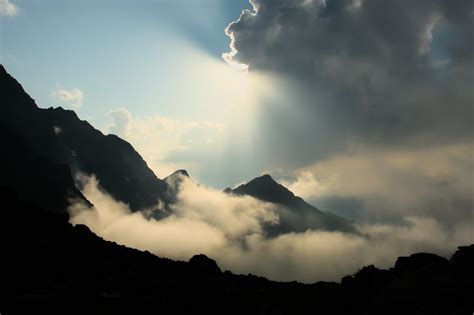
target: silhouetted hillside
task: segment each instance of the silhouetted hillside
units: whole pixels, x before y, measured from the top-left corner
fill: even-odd
[[[302,232],[311,229],[336,230],[354,232],[355,230],[351,222],[347,220],[330,213],[324,212],[309,204],[282,185],[278,183],[269,175],[265,174],[237,187],[234,189],[226,188],[223,192],[241,195],[248,195],[264,201],[274,203],[281,206],[278,210],[279,219],[279,224],[268,226],[267,228],[269,235],[291,232]]]
[[[64,210],[70,198],[86,199],[76,187],[70,172],[78,170],[96,175],[105,189],[114,197],[130,204],[134,210],[154,205],[159,197],[170,200],[177,186],[166,182],[178,182],[188,172],[178,171],[163,181],[157,178],[130,144],[113,135],[106,136],[78,118],[74,112],[61,109],[39,109],[18,83],[0,65],[0,137],[2,148],[0,156],[0,219],[2,266],[0,273],[0,314],[124,314],[156,313],[268,314],[470,314],[474,311],[474,245],[460,247],[450,260],[429,253],[420,253],[398,259],[393,269],[383,270],[369,265],[353,275],[344,277],[340,283],[319,282],[312,285],[276,282],[252,275],[235,275],[228,271],[222,272],[216,262],[203,255],[196,255],[187,262],[174,261],[105,241],[82,225],[72,227]],[[228,192],[248,195],[280,205],[280,225],[268,233],[277,233],[288,230],[315,228],[351,230],[351,225],[347,221],[314,208],[266,175]]]
[[[44,314],[59,313],[63,314],[80,313],[122,314],[161,313],[274,314],[472,314],[474,285],[474,245],[462,247],[455,253],[450,261],[432,254],[418,254],[398,259],[393,269],[382,270],[372,266],[365,267],[353,276],[344,277],[341,284],[323,282],[307,285],[294,282],[282,283],[269,281],[264,278],[250,275],[235,275],[228,271],[222,272],[215,262],[203,255],[194,256],[188,263],[159,258],[149,253],[128,248],[103,240],[91,233],[87,227],[80,225],[74,227],[69,224],[67,215],[49,212],[18,200],[12,189],[0,188],[1,212],[0,211],[2,258],[0,310],[2,314],[35,313]]]
[[[88,174],[95,174],[103,187],[115,198],[129,204],[133,210],[154,206],[166,189],[166,184],[155,176],[141,157],[129,143],[114,135],[104,135],[85,121],[80,120],[73,111],[57,108],[39,109],[34,101],[23,89],[19,83],[6,72],[0,64],[0,127],[3,150],[1,164],[2,175],[1,183],[14,186],[22,197],[29,200],[40,200],[39,204],[54,211],[62,211],[70,196],[82,197],[72,183],[72,178],[66,174],[79,170]],[[53,206],[53,200],[57,201],[62,193],[62,200]],[[52,171],[60,168],[60,172]]]

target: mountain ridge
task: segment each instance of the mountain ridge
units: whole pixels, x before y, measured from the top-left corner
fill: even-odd
[[[0,127],[9,133],[21,138],[22,147],[4,137],[4,141],[9,144],[8,148],[13,158],[4,157],[3,165],[27,165],[30,158],[42,159],[54,164],[65,165],[70,169],[71,178],[74,173],[79,171],[90,175],[94,174],[100,182],[102,187],[114,198],[130,205],[131,209],[135,211],[155,206],[159,199],[165,199],[166,183],[158,178],[151,170],[143,159],[128,142],[114,135],[105,135],[87,122],[80,119],[74,111],[61,108],[39,108],[34,101],[24,90],[20,83],[7,73],[4,67],[0,65],[0,97],[4,100],[0,106]],[[28,199],[31,192],[35,189],[41,189],[41,185],[28,186],[29,177],[25,176],[21,185],[17,185],[19,194]],[[62,185],[67,186],[73,197],[84,198],[76,189],[66,183],[58,183],[58,187]],[[9,172],[6,167],[3,184],[15,179],[17,172]],[[37,181],[42,182],[46,181],[47,174],[43,175],[38,174]],[[62,201],[63,206],[69,202],[70,196]],[[49,192],[45,191],[41,194],[47,198]],[[59,207],[55,207],[54,211],[65,211]],[[50,199],[57,199],[52,194]],[[44,165],[38,167],[48,169]]]
[[[11,158],[3,157],[3,166],[10,165],[4,171],[5,175],[0,184],[12,182],[20,195],[27,200],[37,199],[41,201],[40,206],[59,212],[64,211],[73,199],[80,199],[90,205],[80,191],[83,187],[80,181],[75,181],[73,177],[77,172],[96,176],[102,188],[115,199],[127,203],[132,211],[153,210],[160,202],[165,207],[150,213],[157,219],[164,218],[172,212],[170,205],[176,202],[182,179],[189,178],[189,173],[183,169],[177,171],[162,180],[157,177],[130,143],[113,134],[105,135],[86,121],[80,119],[74,111],[61,108],[39,108],[31,97],[26,93],[21,84],[8,74],[3,66],[0,69],[0,96],[6,100],[0,107],[0,128],[9,130],[4,133],[5,142],[9,144],[9,151],[14,153]],[[235,194],[246,194],[268,202],[273,202],[282,206],[277,211],[281,221],[277,225],[268,224],[264,227],[268,235],[272,236],[288,232],[310,229],[319,229],[353,231],[350,223],[338,217],[329,215],[310,205],[283,186],[275,182],[270,175],[264,175],[231,191]],[[48,181],[55,168],[62,168],[63,175],[55,182]],[[17,172],[26,165],[31,165],[27,171]],[[18,136],[24,141],[10,140]],[[29,159],[35,158],[40,162],[32,163]],[[23,142],[23,148],[17,145]],[[44,170],[38,173],[37,169]]]
[[[273,236],[290,232],[303,232],[309,229],[326,230],[332,231],[336,230],[340,231],[357,233],[357,231],[350,221],[331,213],[322,211],[302,199],[285,187],[277,182],[268,174],[264,174],[236,187],[235,189],[227,188],[223,192],[236,195],[248,195],[263,201],[273,203],[283,207],[278,207],[276,211],[279,216],[279,223],[276,225],[268,225],[266,228],[269,234]]]
[[[229,271],[222,271],[215,261],[201,254],[191,257],[188,262],[172,260],[156,256],[148,252],[129,248],[102,239],[94,234],[84,225],[70,226],[67,214],[50,212],[18,199],[13,189],[0,186],[0,198],[5,208],[0,213],[0,226],[3,266],[0,272],[3,290],[0,296],[0,307],[5,314],[38,312],[52,314],[58,313],[79,314],[89,313],[116,314],[148,314],[151,308],[167,313],[180,313],[239,314],[304,314],[318,312],[325,314],[468,314],[473,311],[472,294],[474,287],[474,245],[459,247],[449,260],[434,254],[420,253],[398,258],[391,269],[380,269],[372,265],[364,267],[354,274],[343,277],[340,282],[317,282],[309,285],[296,282],[276,282],[250,274],[246,275],[236,275]]]

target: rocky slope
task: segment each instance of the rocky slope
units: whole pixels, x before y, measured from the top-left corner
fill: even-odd
[[[129,143],[114,135],[105,135],[95,129],[86,121],[81,121],[73,111],[60,108],[41,109],[37,107],[33,99],[26,93],[18,82],[0,65],[0,130],[4,153],[1,156],[0,166],[3,174],[0,183],[14,186],[22,198],[37,201],[48,210],[63,211],[69,197],[83,198],[73,184],[71,174],[77,171],[95,175],[103,188],[116,199],[128,203],[133,211],[154,206],[166,190],[165,182],[157,178],[141,157]],[[57,205],[52,202],[62,199]]]

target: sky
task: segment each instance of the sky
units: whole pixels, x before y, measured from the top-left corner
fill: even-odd
[[[268,172],[296,193],[319,207],[355,220],[403,221],[404,215],[426,213],[447,222],[472,214],[474,169],[473,162],[473,1],[413,1],[408,4],[390,0],[383,5],[373,0],[287,1],[206,0],[202,1],[38,1],[0,0],[0,61],[41,107],[60,106],[75,110],[80,117],[105,133],[114,133],[132,143],[159,177],[163,178],[177,169],[185,169],[200,183],[218,189],[236,185]]]
[[[241,10],[251,6],[247,1],[204,0],[198,1],[3,1],[0,28],[0,61],[14,77],[18,79],[40,107],[60,106],[75,110],[81,118],[87,120],[106,133],[115,116],[109,112],[118,109],[125,109],[136,119],[145,119],[158,115],[172,124],[198,126],[199,139],[184,139],[183,141],[207,141],[219,136],[219,126],[228,120],[230,103],[225,98],[236,98],[241,91],[240,75],[231,69],[220,56],[229,49],[229,40],[224,31],[225,27],[239,16]],[[168,152],[180,148],[174,139],[169,144],[159,143],[149,143],[156,146],[168,145],[155,162],[153,156],[147,159],[160,177],[168,176],[175,166],[161,167],[170,163],[162,160]],[[224,87],[226,80],[237,86],[230,88]],[[181,168],[190,166],[182,162]],[[222,82],[222,74],[227,77]]]

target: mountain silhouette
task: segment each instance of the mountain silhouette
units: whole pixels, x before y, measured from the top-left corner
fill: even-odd
[[[0,225],[2,256],[0,306],[2,314],[142,314],[151,312],[181,314],[197,313],[218,314],[448,314],[472,314],[474,307],[472,296],[474,287],[474,245],[460,247],[449,260],[433,254],[421,253],[399,258],[394,267],[386,270],[367,265],[353,275],[344,276],[340,282],[319,282],[312,284],[303,284],[295,282],[276,282],[252,275],[236,275],[229,271],[222,272],[215,261],[201,254],[193,256],[188,262],[170,260],[104,240],[94,234],[84,225],[70,226],[67,213],[48,212],[33,204],[20,200],[12,188],[0,187],[0,199],[2,203],[0,214]]]
[[[327,212],[324,212],[309,204],[282,185],[277,183],[270,175],[266,174],[253,179],[247,183],[241,185],[234,189],[226,188],[223,192],[239,195],[248,195],[263,201],[273,203],[280,206],[276,208],[279,218],[279,223],[275,225],[267,225],[266,230],[271,235],[277,235],[282,233],[295,232],[303,232],[309,229],[329,230],[332,231],[336,230],[350,232],[355,232],[355,229],[350,221]]]
[[[199,313],[222,314],[472,314],[474,310],[474,245],[460,247],[449,260],[433,254],[420,253],[398,258],[393,268],[386,270],[367,265],[353,275],[344,276],[340,282],[321,282],[310,284],[275,282],[253,275],[236,275],[229,271],[222,271],[217,262],[201,254],[191,257],[188,262],[171,260],[104,240],[92,233],[85,225],[69,225],[69,216],[64,210],[72,199],[87,200],[76,187],[77,182],[71,175],[79,171],[96,175],[101,185],[115,198],[127,203],[135,210],[153,206],[159,198],[172,201],[174,187],[167,182],[177,182],[189,174],[181,169],[164,180],[158,179],[130,144],[114,135],[105,135],[77,117],[74,112],[60,108],[39,109],[17,81],[0,66],[0,137],[2,149],[0,156],[0,225],[2,257],[0,303],[0,314],[138,314],[151,312],[181,314]],[[347,221],[316,209],[265,175],[226,193],[247,194],[279,206],[280,226],[268,231],[275,234],[290,227],[293,223],[302,230],[309,226],[338,229],[351,228]]]
[[[0,108],[0,129],[5,152],[2,156],[2,178],[0,184],[9,184],[15,187],[22,198],[29,200],[42,199],[40,205],[55,211],[63,211],[70,198],[84,198],[76,188],[71,175],[79,171],[90,175],[94,174],[104,189],[114,198],[130,205],[131,210],[138,210],[156,205],[159,198],[165,199],[166,183],[157,178],[141,157],[129,143],[114,135],[105,135],[91,126],[87,121],[80,120],[74,111],[57,108],[42,109],[37,107],[33,99],[26,93],[18,82],[0,65],[0,97],[2,101]]]
[[[76,186],[82,183],[73,180],[73,175],[79,172],[96,176],[101,186],[115,199],[128,204],[133,211],[152,208],[161,200],[166,205],[176,201],[178,189],[183,177],[190,177],[186,170],[179,170],[162,180],[157,177],[142,158],[129,143],[114,135],[105,135],[91,126],[87,121],[80,120],[74,111],[61,108],[39,108],[18,82],[0,65],[0,96],[3,100],[0,109],[0,125],[1,137],[5,150],[1,157],[3,176],[0,183],[14,187],[23,200],[34,200],[43,208],[58,212],[63,211],[72,199],[80,199],[88,203]],[[309,228],[316,229],[353,231],[351,223],[332,214],[323,212],[310,205],[273,180],[269,175],[264,175],[230,192],[237,194],[246,194],[268,202],[272,202],[283,206],[277,210],[281,221],[276,225],[265,226],[269,236],[291,231],[304,231]],[[170,214],[166,211],[154,211],[152,215],[158,219]]]

